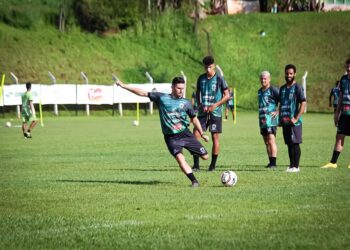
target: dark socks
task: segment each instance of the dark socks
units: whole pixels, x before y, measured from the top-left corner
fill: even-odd
[[[276,157],[269,157],[269,161],[270,161],[269,165],[272,166],[276,166]]]
[[[298,168],[299,166],[300,158],[301,154],[300,145],[298,144],[291,144],[293,145],[288,145],[288,151],[290,162],[290,167],[294,167]]]
[[[340,152],[339,151],[335,151],[334,149],[331,161],[331,163],[336,164],[339,156],[340,154]]]
[[[216,163],[218,155],[216,155],[212,154],[212,157],[210,165],[211,168],[215,168],[216,167]]]
[[[198,182],[193,173],[190,173],[185,175],[190,179],[192,183],[194,182]]]
[[[194,163],[193,168],[198,169],[199,169],[199,156],[195,155],[193,155],[193,159]]]

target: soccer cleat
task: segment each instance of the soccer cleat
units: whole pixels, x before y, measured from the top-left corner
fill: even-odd
[[[286,172],[290,173],[293,172],[294,167],[288,167],[286,171]]]
[[[350,163],[348,167],[350,170]]]
[[[192,182],[192,187],[194,188],[199,187],[199,182],[196,180]]]
[[[300,172],[300,168],[298,167],[299,168],[293,167],[292,171],[291,172],[295,173]]]
[[[198,167],[193,167],[192,170],[194,172],[200,172],[200,168]]]
[[[337,168],[337,164],[336,163],[332,163],[330,162],[328,163],[320,168],[323,168],[321,169],[333,168]]]
[[[215,168],[217,167],[210,165],[208,169],[209,172],[211,172],[215,171]]]
[[[269,165],[265,168],[273,170],[277,168],[277,166],[275,165]]]

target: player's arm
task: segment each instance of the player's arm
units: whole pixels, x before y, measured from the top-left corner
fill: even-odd
[[[329,107],[333,106],[332,105],[332,103],[331,105],[332,101],[333,91],[331,91],[329,97]]]
[[[301,102],[299,110],[297,114],[294,118],[291,119],[291,121],[294,125],[297,121],[298,122],[299,119],[301,115],[305,112],[306,104],[306,100],[305,100]]]
[[[338,124],[340,113],[342,105],[343,94],[340,92],[338,100],[338,106],[337,104],[336,112],[334,114],[334,123],[336,127]]]
[[[215,109],[216,108],[221,105],[228,101],[230,99],[229,90],[226,88],[223,93],[223,96],[221,100],[216,103],[212,105],[208,108],[208,112],[213,112]]]
[[[195,116],[190,118],[195,128],[199,133],[201,137],[202,137],[204,141],[208,142],[209,140],[209,136],[205,135],[203,131],[199,121],[197,117]]]
[[[122,88],[127,90],[139,96],[143,96],[146,97],[148,96],[148,92],[144,90],[128,85],[124,84],[122,81],[118,80],[116,81],[116,85],[121,87]]]
[[[35,115],[35,108],[33,102],[33,100],[30,100],[29,103],[29,107],[32,114]]]

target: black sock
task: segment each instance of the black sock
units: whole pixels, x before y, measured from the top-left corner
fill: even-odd
[[[336,164],[339,156],[340,154],[340,152],[339,151],[335,151],[334,149],[331,161],[331,163]]]
[[[215,168],[218,155],[216,155],[212,154],[212,157],[210,165],[212,168]]]
[[[193,168],[198,168],[199,170],[199,156],[195,155],[193,155],[193,159],[194,163]]]
[[[269,165],[272,166],[276,166],[276,157],[269,157],[270,163]]]
[[[298,144],[294,144],[293,148],[294,150],[294,167],[298,168],[299,166],[300,158],[301,154],[300,145]]]
[[[188,174],[185,175],[191,180],[191,182],[197,181],[198,182],[193,173],[190,173]]]
[[[32,131],[29,130],[26,132],[30,133]]]
[[[294,167],[294,162],[295,162],[294,158],[295,160],[294,154],[293,145],[288,145],[288,153],[290,161],[290,167]]]

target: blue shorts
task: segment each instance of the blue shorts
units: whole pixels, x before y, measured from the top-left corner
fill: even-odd
[[[273,134],[275,137],[277,132],[277,127],[275,126],[272,127],[262,128],[260,129],[260,133],[262,136],[266,136],[270,134]]]
[[[164,138],[169,151],[175,158],[178,153],[182,153],[182,149],[185,148],[192,154],[196,155],[201,156],[208,154],[206,150],[203,146],[196,138],[187,128],[186,130],[178,134],[168,135],[164,135]]]
[[[208,127],[211,133],[222,133],[222,117],[216,117],[212,115],[208,114],[205,116],[198,117],[198,119],[201,125],[203,131],[207,131]]]

